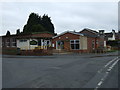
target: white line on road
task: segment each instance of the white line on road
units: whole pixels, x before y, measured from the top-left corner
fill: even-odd
[[[99,87],[103,82],[104,81],[100,81],[98,84]]]
[[[105,65],[106,67],[111,64],[114,60],[116,60],[107,70],[105,74],[101,79],[99,83],[97,85],[94,90],[97,90],[102,84],[105,80],[109,73],[118,62],[120,59],[117,58],[119,57],[116,58],[109,62]]]
[[[99,70],[98,73],[101,73],[103,70],[105,68],[111,64],[113,62],[119,58],[117,57],[107,63],[104,67]]]
[[[104,66],[104,68],[108,66],[109,65],[119,57],[114,58],[112,61],[110,61]]]
[[[111,71],[114,66],[116,65],[119,60],[119,59],[115,61],[111,66],[111,67],[108,68],[107,71]]]

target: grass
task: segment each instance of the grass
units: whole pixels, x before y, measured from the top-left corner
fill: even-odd
[[[106,51],[109,52],[115,52],[119,50],[108,50],[110,51]]]

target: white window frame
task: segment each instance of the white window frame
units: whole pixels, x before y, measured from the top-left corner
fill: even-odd
[[[12,40],[12,47],[16,47],[18,45],[13,45],[18,43],[16,43],[16,39],[14,37]]]
[[[10,47],[10,39],[7,39],[6,42],[6,47]]]
[[[70,47],[71,50],[80,50],[80,41],[79,39],[75,39],[73,40],[70,40]],[[75,49],[73,49],[71,48],[71,44],[78,44],[79,44],[79,49]],[[79,43],[76,43],[76,41],[79,41]],[[71,42],[72,41],[74,41],[74,43],[71,43]],[[74,46],[74,48],[75,48],[75,45]]]
[[[49,40],[44,40],[44,46],[51,46],[51,41]],[[49,45],[47,45],[47,42],[49,42]]]
[[[20,39],[19,42],[27,42],[27,39]]]
[[[96,42],[97,46],[99,43],[97,39]]]
[[[92,40],[92,49],[95,49],[95,40]],[[93,47],[93,44],[94,44],[94,47]],[[94,42],[94,43],[93,43]]]

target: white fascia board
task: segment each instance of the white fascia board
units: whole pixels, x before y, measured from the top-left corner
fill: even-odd
[[[84,36],[84,35],[80,33],[79,35],[78,33],[71,31],[66,31],[56,36],[52,37],[53,39],[62,35],[66,33],[72,33],[72,34]]]

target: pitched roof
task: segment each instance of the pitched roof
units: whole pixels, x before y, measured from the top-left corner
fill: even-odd
[[[111,33],[105,33],[105,37],[112,37],[113,35],[112,31]]]
[[[19,39],[22,38],[32,38],[30,37],[37,38],[52,38],[54,35],[51,33],[35,33],[31,34],[17,34],[19,35],[15,34],[8,36],[5,35],[1,37],[9,37],[7,38],[11,37],[14,37]]]
[[[71,33],[72,34],[84,36],[82,33],[71,31],[66,31],[58,35],[53,37],[54,38],[58,37],[66,33]]]
[[[99,37],[99,33],[96,31],[95,30],[92,30],[87,28],[83,29],[82,31],[79,32],[85,35],[85,36],[87,36],[87,37],[94,37],[95,38],[95,37]],[[83,32],[83,31],[87,31],[90,32],[90,33]],[[92,33],[91,35],[90,33]],[[94,34],[94,35],[93,35]]]
[[[90,32],[96,34],[100,34],[96,31],[91,29],[85,28],[82,30],[86,30]]]

